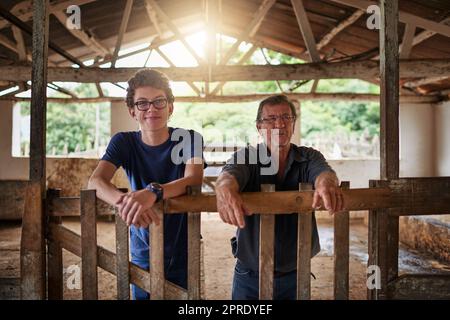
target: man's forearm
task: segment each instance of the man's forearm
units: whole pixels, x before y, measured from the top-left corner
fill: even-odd
[[[223,172],[218,178],[215,185],[216,191],[218,190],[216,189],[228,188],[230,191],[239,192],[239,185],[235,177],[227,172]]]
[[[339,184],[339,180],[337,176],[334,172],[330,171],[325,171],[327,172],[322,172],[316,179],[314,185],[316,189],[319,185],[329,185],[338,186]]]

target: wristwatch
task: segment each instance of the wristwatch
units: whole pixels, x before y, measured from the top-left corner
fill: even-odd
[[[157,203],[163,199],[163,190],[162,186],[158,183],[154,182],[152,182],[146,186],[145,189],[152,192],[156,195],[156,199],[155,203]]]

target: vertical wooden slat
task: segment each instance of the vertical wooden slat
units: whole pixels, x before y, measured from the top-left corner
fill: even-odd
[[[32,64],[31,120],[30,160],[30,182],[31,193],[27,195],[27,204],[22,223],[20,269],[21,273],[21,299],[46,299],[46,268],[44,224],[44,215],[42,201],[45,197],[46,177],[46,168],[45,164],[46,148],[45,136],[46,130],[46,101],[47,67],[49,16],[49,0],[35,0],[33,4]]]
[[[381,179],[386,180],[398,179],[399,175],[399,52],[398,29],[398,1],[380,0],[381,24],[380,33],[380,124],[380,164],[381,162],[380,173]],[[397,276],[398,262],[398,237],[399,239],[398,217],[388,217],[388,210],[379,210],[376,216],[378,220],[377,225],[379,235],[375,250],[382,251],[377,254],[377,263],[381,269],[381,276],[382,284],[381,295],[377,298],[384,298],[383,292],[386,288],[388,280]]]
[[[311,296],[311,281],[310,277],[311,269],[312,225],[312,212],[306,213],[298,213],[298,228],[297,249],[298,247],[297,256],[297,300],[310,300]],[[305,183],[299,183],[299,191],[312,190],[312,185]]]
[[[273,299],[273,289],[274,267],[274,251],[275,229],[275,216],[271,214],[260,214],[260,226],[259,249],[259,300],[269,300]],[[261,192],[275,192],[275,185],[271,184],[261,184]]]
[[[96,219],[96,190],[81,190],[80,202],[81,216],[81,246],[82,268],[82,296],[84,300],[98,300],[98,287],[97,264],[97,242]]]
[[[394,1],[380,0],[381,15],[380,44],[380,146],[380,173],[381,179],[397,179],[399,176],[399,71],[398,24],[398,1]]]
[[[118,209],[116,209],[115,216],[116,242],[116,269],[117,291],[117,300],[129,300],[130,296],[129,253],[129,240],[128,227],[125,222],[120,216]]]
[[[201,247],[200,243],[201,221],[201,212],[189,212],[188,215],[188,280],[187,278],[188,286],[188,300],[200,300],[201,266]],[[187,188],[187,194],[193,196],[201,194],[201,186],[192,186]]]
[[[156,226],[153,222],[150,227],[150,248],[149,246],[150,254],[150,299],[155,300],[163,300],[165,295],[164,290],[165,279],[164,266],[164,220],[163,205],[153,207],[154,212],[159,216],[160,220],[160,225]]]
[[[48,240],[47,264],[48,268],[48,273],[47,277],[48,299],[51,300],[63,300],[63,268],[62,249],[61,245],[57,242]],[[47,192],[47,217],[51,216],[50,215],[49,208],[48,204],[55,199],[60,197],[60,190],[50,189]],[[49,223],[61,224],[62,222],[61,217],[49,217]]]
[[[339,213],[334,214],[334,300],[348,300],[349,290],[349,211],[346,211]],[[344,180],[341,184],[341,189],[345,190],[350,188],[350,182]]]

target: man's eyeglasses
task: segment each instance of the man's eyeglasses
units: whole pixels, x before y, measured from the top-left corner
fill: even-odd
[[[279,119],[286,123],[290,123],[294,121],[295,121],[296,118],[297,117],[285,114],[284,115],[278,116],[270,116],[266,118],[262,118],[257,121],[259,121],[268,124],[273,124],[275,123],[277,119]]]
[[[145,100],[141,100],[134,103],[134,107],[135,105],[139,111],[146,111],[151,108],[149,107],[153,104],[154,107],[159,110],[163,109],[167,106],[168,100],[165,98],[159,98],[151,101]]]

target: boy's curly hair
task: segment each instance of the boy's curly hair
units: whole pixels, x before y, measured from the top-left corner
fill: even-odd
[[[129,108],[134,107],[134,102],[135,90],[140,87],[149,86],[158,89],[163,90],[169,103],[173,103],[175,99],[171,89],[168,77],[163,73],[156,70],[150,69],[142,69],[137,72],[133,77],[128,80],[128,85],[126,97],[126,103]]]

